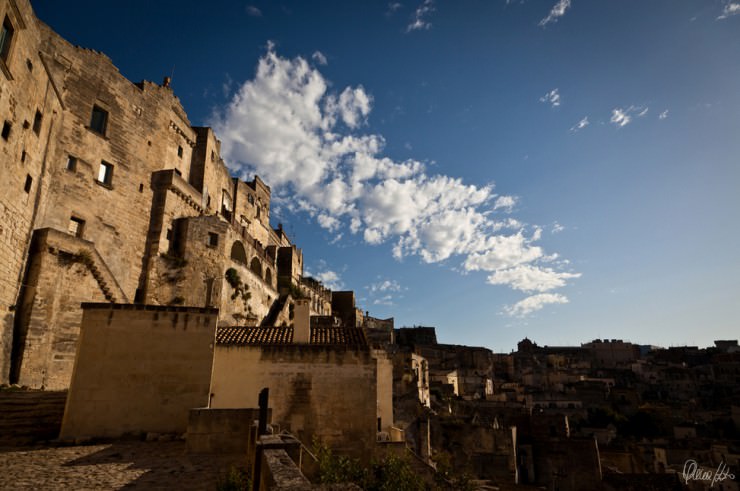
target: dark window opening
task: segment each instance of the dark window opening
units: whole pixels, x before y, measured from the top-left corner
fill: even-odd
[[[8,17],[6,16],[3,22],[2,27],[0,30],[0,59],[7,63],[8,56],[10,51],[14,34],[14,28]]]
[[[178,151],[177,149],[178,157],[182,158],[183,156],[183,148],[180,146],[178,146]]]
[[[113,165],[102,160],[97,178],[97,181],[102,184],[109,187],[112,186]]]
[[[107,127],[108,117],[108,112],[96,105],[93,107],[90,125],[90,129],[104,136],[105,136]]]
[[[3,139],[7,141],[9,138],[10,133],[12,125],[7,119],[4,123],[0,137],[1,135]]]
[[[172,234],[173,232],[171,228],[167,230],[166,234],[166,238],[167,240],[171,240],[172,238]]]
[[[34,133],[38,136],[40,134],[42,123],[43,116],[41,112],[37,110],[34,117],[33,129]]]
[[[33,64],[30,59],[27,59],[26,62],[28,70],[32,72],[33,70]]]
[[[174,169],[175,173],[179,176],[182,176],[182,174],[180,170],[178,169]]]
[[[139,188],[139,192],[142,193],[144,189],[144,184],[142,183],[140,183]]]
[[[77,163],[77,158],[73,156],[69,155],[67,161],[65,169],[73,172],[76,171]]]
[[[216,247],[218,244],[219,235],[217,233],[209,232],[208,235],[208,240],[207,245],[211,247]]]
[[[85,221],[72,215],[70,219],[68,230],[70,234],[76,237],[81,238],[83,237],[83,233],[84,229]]]
[[[27,193],[29,193],[31,189],[33,180],[31,176],[29,175],[27,175],[24,186],[24,191]]]
[[[26,159],[27,154],[25,150],[22,150],[21,158],[21,162],[24,163]]]

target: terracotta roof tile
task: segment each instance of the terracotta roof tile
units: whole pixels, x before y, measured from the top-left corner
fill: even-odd
[[[220,345],[292,345],[294,328],[290,327],[250,327],[234,326],[232,327],[218,327],[216,335],[216,342]],[[367,342],[363,330],[359,328],[327,327],[313,327],[311,331],[311,344],[329,346],[349,346],[367,348]]]

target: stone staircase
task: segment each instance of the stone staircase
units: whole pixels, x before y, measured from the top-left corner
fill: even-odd
[[[56,439],[59,434],[66,401],[67,391],[8,390],[0,390],[0,447],[14,447],[30,445]]]

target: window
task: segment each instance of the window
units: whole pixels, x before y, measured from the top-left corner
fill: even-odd
[[[32,177],[29,175],[28,174],[25,181],[24,190],[26,193],[30,193],[32,185],[32,181],[33,181]]]
[[[207,245],[211,247],[215,247],[218,245],[218,241],[219,237],[217,233],[209,232],[208,234],[208,238]]]
[[[183,148],[180,146],[178,146],[178,151],[177,149],[178,157],[182,158],[183,156]]]
[[[77,162],[77,158],[73,156],[69,155],[67,161],[65,169],[73,172],[76,171]]]
[[[97,179],[99,183],[109,187],[112,187],[113,165],[102,160],[101,163],[98,174]]]
[[[108,116],[108,112],[96,105],[93,107],[90,125],[90,129],[104,136],[105,136],[107,127]]]
[[[33,130],[36,135],[40,135],[40,134],[42,123],[43,116],[41,112],[37,110],[35,114],[33,126]]]
[[[27,154],[25,150],[26,149],[22,150],[21,158],[21,162],[24,163],[26,159]]]
[[[70,234],[76,237],[81,238],[83,237],[83,233],[84,229],[85,221],[72,215],[70,219],[68,230]]]
[[[2,27],[0,31],[0,59],[7,63],[9,53],[11,46],[14,33],[14,29],[12,24],[7,16],[6,16],[3,22]]]
[[[7,141],[9,138],[10,133],[12,125],[7,119],[4,123],[0,137],[1,135],[3,139]]]

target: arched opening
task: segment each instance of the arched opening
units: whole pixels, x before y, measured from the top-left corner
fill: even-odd
[[[235,261],[246,265],[247,263],[246,251],[243,245],[240,241],[235,241],[232,246],[230,255],[231,259]]]
[[[260,262],[257,257],[254,257],[251,262],[249,268],[250,266],[250,270],[261,278],[262,278],[262,270]]]
[[[272,274],[270,269],[269,267],[265,269],[265,276],[264,278],[266,283],[267,283],[270,285],[272,285]]]

